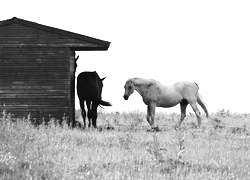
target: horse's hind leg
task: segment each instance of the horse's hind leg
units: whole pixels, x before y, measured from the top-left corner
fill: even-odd
[[[196,115],[198,123],[198,126],[202,125],[201,124],[201,119],[200,112],[196,104],[196,102],[192,102],[194,103],[190,103],[190,104]]]
[[[89,122],[88,127],[90,127],[92,123],[92,114],[91,101],[87,100],[86,103],[88,111],[87,115],[88,117]]]
[[[97,122],[96,124],[97,120],[97,110],[98,104],[94,103],[92,105],[92,110],[91,108],[92,114],[92,124],[95,129],[97,126]]]
[[[84,106],[84,102],[82,99],[80,102],[80,106],[82,111],[81,114],[83,118],[84,128],[86,127],[86,111]]]
[[[181,124],[186,116],[186,108],[188,104],[188,103],[185,99],[180,103],[181,111],[181,116],[178,126],[179,128],[181,125]]]

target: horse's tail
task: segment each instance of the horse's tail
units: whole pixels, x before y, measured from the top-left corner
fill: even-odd
[[[113,105],[109,102],[105,102],[107,101],[100,100],[99,103],[99,105],[106,106],[111,106]]]
[[[199,93],[198,95],[198,99],[197,100],[198,104],[202,107],[206,114],[206,117],[209,118],[209,114],[205,105],[205,103],[202,99],[201,95]]]

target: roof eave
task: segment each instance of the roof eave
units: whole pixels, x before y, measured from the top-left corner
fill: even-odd
[[[70,47],[72,50],[77,51],[107,51],[109,47]]]
[[[3,26],[14,23],[19,23],[28,26],[34,27],[42,30],[51,32],[59,34],[81,40],[87,42],[92,43],[97,45],[88,47],[84,46],[83,47],[72,44],[70,45],[61,45],[63,46],[67,46],[77,51],[99,51],[99,50],[103,51],[108,50],[109,46],[110,46],[110,42],[98,39],[83,35],[60,29],[44,25],[29,21],[13,17],[14,18],[3,21],[0,21],[0,26]]]

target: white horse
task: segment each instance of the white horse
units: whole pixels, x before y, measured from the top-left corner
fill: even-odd
[[[178,125],[179,127],[186,116],[186,108],[188,104],[190,104],[196,115],[199,127],[201,124],[201,119],[200,112],[197,106],[196,101],[202,107],[206,114],[207,119],[209,116],[208,112],[198,92],[199,87],[196,83],[192,82],[184,81],[175,83],[174,85],[168,86],[163,85],[155,80],[139,78],[134,78],[127,80],[125,86],[124,85],[125,91],[123,98],[128,101],[129,96],[136,90],[142,97],[143,101],[147,106],[147,120],[150,125],[152,129],[156,129],[154,124],[155,114],[155,107],[163,107],[165,108],[172,107],[180,103],[181,111],[181,117]]]

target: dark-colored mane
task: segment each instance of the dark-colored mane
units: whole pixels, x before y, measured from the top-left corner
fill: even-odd
[[[83,72],[78,75],[77,80],[77,93],[79,98],[80,104],[80,106],[82,110],[82,114],[84,123],[84,127],[86,127],[85,118],[86,120],[86,112],[84,103],[86,102],[88,113],[87,115],[89,120],[89,126],[90,128],[91,124],[96,128],[97,111],[97,107],[100,105],[106,106],[110,106],[112,105],[108,102],[102,100],[102,95],[101,97],[103,85],[102,81],[106,78],[101,79],[98,74],[94,71],[95,72]]]

